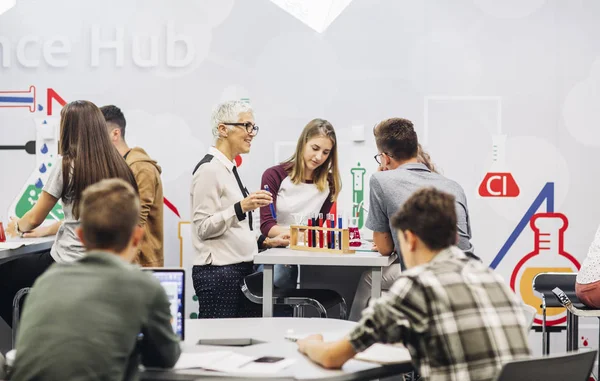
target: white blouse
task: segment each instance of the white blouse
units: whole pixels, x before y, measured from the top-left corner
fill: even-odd
[[[582,284],[588,284],[600,281],[600,226],[596,233],[593,241],[588,249],[588,253],[584,261],[578,274],[576,279],[577,283]]]

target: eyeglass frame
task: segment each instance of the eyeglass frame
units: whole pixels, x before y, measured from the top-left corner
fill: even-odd
[[[374,158],[378,165],[381,165],[381,162],[379,158],[380,157],[385,154],[387,156],[391,158],[393,158],[393,156],[388,154],[389,153],[383,152],[377,153],[379,154],[374,155]]]
[[[258,134],[259,130],[259,126],[250,122],[240,123],[242,122],[236,122],[226,123],[224,122],[220,124],[232,126],[245,127],[246,131],[248,134],[252,134],[255,136]]]

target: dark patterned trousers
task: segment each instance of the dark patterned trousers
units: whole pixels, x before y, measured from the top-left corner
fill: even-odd
[[[193,285],[198,298],[199,308],[198,318],[227,318],[258,317],[262,316],[262,306],[258,304],[253,303],[246,298],[241,291],[240,282],[244,277],[253,273],[253,262],[244,262],[242,263],[223,266],[215,266],[211,265],[199,266],[193,266],[192,273]]]

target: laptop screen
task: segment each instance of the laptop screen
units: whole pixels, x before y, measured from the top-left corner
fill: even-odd
[[[173,330],[183,341],[184,337],[184,307],[185,271],[182,269],[148,269],[159,281],[165,290],[169,301],[172,319]]]

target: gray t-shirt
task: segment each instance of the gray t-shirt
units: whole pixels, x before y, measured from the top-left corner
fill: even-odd
[[[375,232],[386,232],[392,235],[396,252],[400,255],[400,248],[397,235],[391,225],[391,218],[400,208],[403,203],[417,190],[424,187],[432,187],[455,196],[456,204],[458,235],[457,247],[470,254],[474,254],[473,247],[470,242],[471,230],[465,193],[459,184],[439,174],[431,172],[423,163],[409,163],[392,170],[374,173],[370,179],[370,198],[369,211],[365,227]]]
[[[73,203],[67,202],[63,199],[62,201],[64,214],[64,219],[56,235],[55,241],[50,253],[54,261],[61,263],[71,262],[84,256],[85,252],[85,247],[80,241],[75,232],[76,229],[79,225],[79,221],[73,217]],[[63,191],[63,183],[62,156],[58,158],[52,169],[47,182],[42,190],[54,197],[60,199]]]

